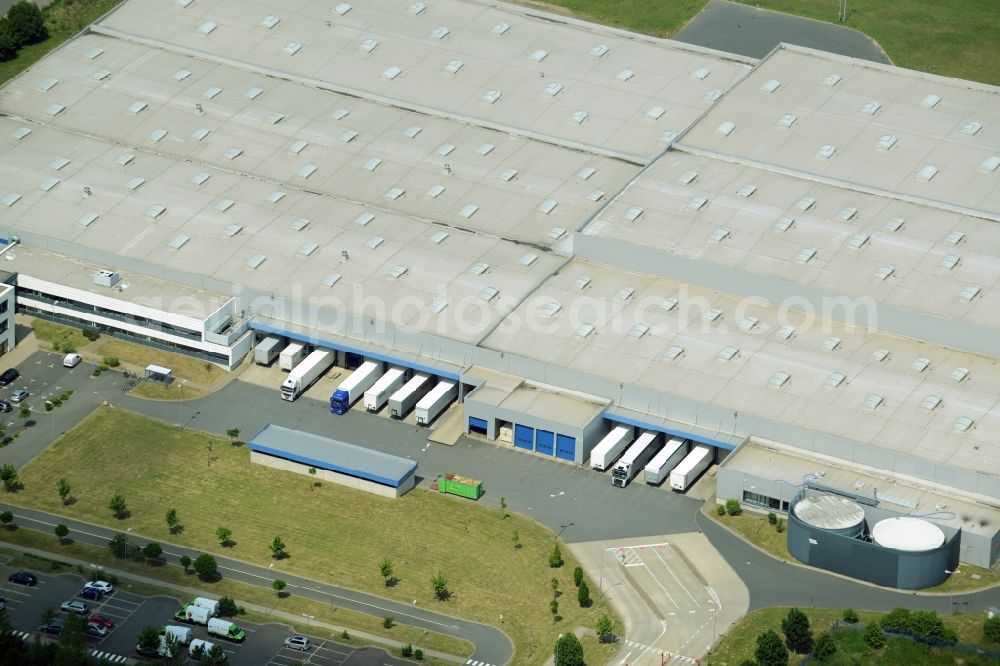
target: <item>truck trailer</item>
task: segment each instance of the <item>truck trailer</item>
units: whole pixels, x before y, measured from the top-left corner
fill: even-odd
[[[330,411],[335,414],[341,415],[346,413],[351,407],[382,376],[382,362],[366,361],[360,366],[345,380],[338,387],[330,397]]]
[[[282,338],[274,336],[267,336],[255,346],[254,353],[254,362],[259,365],[268,366],[277,358],[284,347],[284,342]]]
[[[644,471],[644,479],[647,484],[654,485],[658,484],[667,478],[673,468],[688,454],[688,441],[678,437],[671,437],[665,445],[647,465]]]
[[[659,433],[647,431],[642,433],[628,449],[612,470],[612,486],[624,488],[652,458],[659,448],[660,437]]]
[[[388,401],[390,396],[403,386],[406,379],[406,371],[401,368],[391,368],[374,383],[364,394],[364,407],[369,412],[378,412]]]
[[[283,349],[279,355],[279,366],[282,371],[290,371],[305,358],[307,352],[305,347],[302,343],[292,342]]]
[[[434,388],[418,401],[415,408],[416,425],[427,426],[449,405],[457,398],[458,392],[457,383],[449,380],[441,380]]]
[[[404,385],[389,397],[388,404],[390,417],[403,418],[431,388],[433,384],[429,375],[423,374],[416,374]]]
[[[281,385],[281,396],[284,400],[293,401],[324,373],[332,366],[335,358],[333,351],[317,350],[312,352],[309,356],[292,370]]]
[[[591,452],[591,465],[594,470],[604,471],[618,458],[632,439],[633,429],[627,426],[617,426],[608,433],[594,448]]]
[[[672,489],[681,492],[685,491],[702,472],[710,466],[713,461],[712,448],[700,445],[693,448],[681,462],[670,472],[670,484]]]

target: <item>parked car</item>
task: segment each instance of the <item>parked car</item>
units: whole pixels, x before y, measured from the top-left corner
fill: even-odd
[[[94,601],[100,601],[103,596],[103,594],[99,589],[86,587],[81,589],[77,596],[82,598],[87,599]]]
[[[84,588],[91,588],[96,589],[100,591],[104,594],[111,594],[114,589],[111,583],[101,580],[91,581],[85,584]]]
[[[10,398],[11,402],[15,403],[19,403],[26,399],[29,395],[29,392],[25,389],[21,388],[13,391]]]
[[[0,610],[4,610],[6,607],[6,599],[2,597],[0,597]]]
[[[48,623],[41,626],[40,631],[57,635],[61,634],[64,628],[64,622],[59,619],[53,619]]]
[[[19,371],[14,368],[9,368],[3,372],[0,376],[0,387],[5,387],[17,379],[20,375]]]
[[[63,362],[63,366],[67,368],[72,368],[79,364],[82,360],[82,357],[80,355],[73,353],[69,353],[64,356]]]
[[[310,650],[310,641],[309,637],[300,635],[294,635],[284,640],[284,645],[286,648],[299,650],[304,652]]]
[[[12,411],[13,407],[10,402],[4,400],[0,400],[0,412],[8,413]]]
[[[115,623],[112,619],[104,615],[100,614],[94,614],[89,618],[88,622],[92,624],[96,624],[105,627],[109,629],[113,627]]]
[[[33,586],[37,584],[38,580],[36,576],[26,571],[18,571],[8,576],[8,581],[24,585]]]
[[[87,634],[95,636],[102,638],[107,636],[109,632],[108,628],[97,624],[92,623],[88,623],[85,630]]]
[[[70,600],[60,603],[60,611],[69,612],[80,614],[82,615],[88,613],[88,608],[86,604],[80,601],[74,600]]]

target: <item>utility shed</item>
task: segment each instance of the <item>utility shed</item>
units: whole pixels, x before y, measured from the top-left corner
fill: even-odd
[[[400,497],[415,486],[417,461],[369,449],[316,434],[268,423],[248,441],[252,462],[279,469],[291,471],[388,497]],[[316,468],[315,476],[309,473],[309,468]]]

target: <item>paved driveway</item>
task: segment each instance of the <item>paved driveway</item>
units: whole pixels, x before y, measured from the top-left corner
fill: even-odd
[[[755,58],[763,58],[782,42],[793,44],[881,63],[891,63],[890,59],[874,40],[860,32],[843,26],[761,9],[723,0],[713,0],[680,31],[672,38],[679,41]],[[836,20],[838,2],[829,2],[830,20]]]

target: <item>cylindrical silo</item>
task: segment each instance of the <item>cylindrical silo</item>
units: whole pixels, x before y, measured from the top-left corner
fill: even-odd
[[[845,497],[828,494],[819,494],[806,497],[795,504],[794,509],[795,516],[808,525],[835,534],[855,538],[861,535],[864,527],[865,514],[861,506],[857,503]]]

